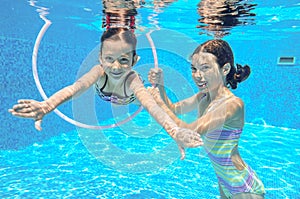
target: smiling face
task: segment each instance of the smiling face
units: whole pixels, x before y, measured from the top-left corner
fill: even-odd
[[[205,93],[210,92],[217,89],[221,86],[224,86],[224,74],[221,72],[223,71],[219,66],[216,58],[213,54],[209,53],[206,53],[200,52],[198,53],[193,55],[192,58],[191,71],[192,69],[192,76],[195,83],[198,87],[200,91]]]
[[[133,54],[133,49],[132,45],[125,42],[121,40],[113,40],[109,39],[105,41],[104,40],[101,51],[100,60],[105,71],[108,76],[114,79],[119,79],[129,72],[135,61],[134,62],[135,57]]]

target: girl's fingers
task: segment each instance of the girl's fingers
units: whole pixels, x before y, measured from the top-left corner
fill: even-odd
[[[11,111],[11,114],[18,117],[29,118],[35,118],[35,114],[34,116],[31,111],[31,113],[21,113],[13,111],[12,113]]]
[[[18,103],[21,104],[28,104],[32,102],[32,100],[26,99],[22,99],[18,100]]]
[[[30,105],[26,104],[18,104],[13,106],[13,110],[16,112],[24,112],[22,113],[31,112],[32,111],[32,107],[31,109]]]
[[[17,104],[13,106],[13,109],[16,110],[28,107],[28,105],[26,104],[21,103],[23,104]]]
[[[179,150],[181,155],[180,160],[184,160],[185,156],[185,151],[184,147],[183,147],[179,145],[178,144]]]
[[[162,69],[160,68],[151,68],[151,70],[150,68],[151,72],[157,73],[161,73],[162,71]]]
[[[23,108],[15,110],[16,112],[21,113],[31,113],[32,112],[32,108],[28,107],[30,108]]]
[[[41,131],[42,130],[41,125],[42,120],[36,120],[35,123],[35,128],[39,131]]]
[[[198,135],[194,137],[194,147],[197,147],[203,145],[203,141],[199,135]]]

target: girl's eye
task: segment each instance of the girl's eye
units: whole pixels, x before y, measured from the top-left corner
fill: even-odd
[[[128,64],[129,63],[129,59],[125,58],[122,58],[119,60],[120,64]]]
[[[192,66],[191,69],[192,73],[194,73],[198,70],[196,68]]]
[[[207,71],[210,67],[208,65],[205,65],[201,66],[201,71]]]
[[[108,56],[109,57],[105,57],[105,61],[110,62],[108,63],[113,63],[114,59],[113,58]]]

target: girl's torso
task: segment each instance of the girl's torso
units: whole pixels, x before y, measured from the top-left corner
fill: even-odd
[[[238,143],[240,136],[242,132],[243,123],[243,119],[239,120],[233,121],[229,119],[228,121],[224,120],[223,126],[218,129],[212,131],[208,131],[203,137],[204,144],[203,146],[207,154],[210,159],[213,166],[221,187],[226,196],[229,197],[234,194],[247,192],[251,193],[260,194],[264,194],[264,188],[262,183],[253,170],[244,162],[240,156],[238,149]],[[212,111],[222,104],[227,103],[234,103],[237,97],[233,95],[228,95],[212,102],[206,99],[207,96],[202,98],[199,105],[199,117],[207,113]]]
[[[100,77],[96,84],[95,83],[95,88],[97,93],[102,100],[110,102],[115,104],[122,105],[126,105],[131,103],[135,101],[137,99],[136,98],[133,92],[129,89],[129,85],[128,78],[132,75],[136,74],[136,72],[134,71],[130,71],[122,82],[117,82],[117,84],[115,84],[111,82],[106,74],[103,75],[105,76]]]

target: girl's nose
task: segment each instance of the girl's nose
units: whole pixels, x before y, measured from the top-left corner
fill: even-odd
[[[112,67],[110,67],[114,70],[118,70],[117,69],[121,68],[121,65],[117,59],[112,63]]]
[[[202,78],[202,75],[200,71],[198,69],[194,74],[195,78],[200,79]]]

